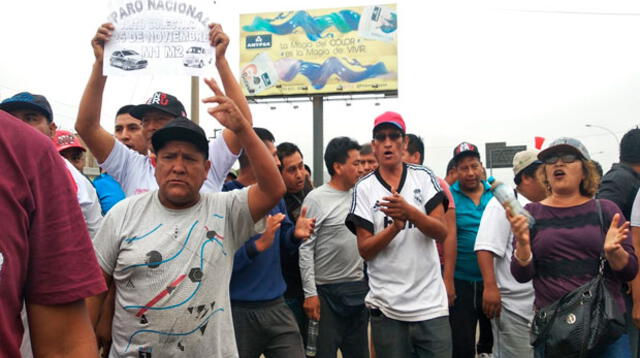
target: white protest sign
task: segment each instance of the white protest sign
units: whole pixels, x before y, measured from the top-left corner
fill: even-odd
[[[210,1],[196,0],[110,0],[108,20],[115,26],[111,39],[105,44],[104,59],[104,76],[150,74],[203,76],[211,72],[210,67],[213,62],[214,49],[210,45],[208,24],[212,21],[210,16],[214,7]]]

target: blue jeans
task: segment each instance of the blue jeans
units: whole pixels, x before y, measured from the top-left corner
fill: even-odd
[[[629,337],[627,334],[623,334],[619,339],[612,343],[599,349],[591,354],[588,358],[628,358],[631,356],[630,352]],[[544,346],[541,345],[535,348],[535,358],[544,358]]]
[[[640,333],[633,323],[631,315],[633,307],[633,304],[631,296],[625,292],[623,292],[623,296],[626,308],[625,317],[627,329],[627,332],[629,336],[630,352],[630,357],[635,358],[640,358],[640,354],[638,349],[640,337]]]

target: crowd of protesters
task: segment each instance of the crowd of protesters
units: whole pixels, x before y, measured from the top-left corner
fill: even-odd
[[[225,58],[229,40],[219,24],[210,24],[210,40],[221,85],[211,79],[205,80],[212,94],[203,100],[209,114],[225,128],[220,136],[210,141],[202,128],[190,120],[180,99],[160,90],[141,105],[124,105],[115,115],[113,136],[99,124],[106,78],[103,74],[103,50],[115,26],[101,25],[91,43],[96,60],[79,106],[74,132],[58,130],[47,97],[24,91],[0,102],[0,215],[4,232],[0,250],[0,357],[241,357],[337,357],[338,351],[346,358],[384,357],[545,357],[545,345],[531,345],[530,328],[534,314],[592,279],[600,257],[605,257],[607,286],[618,310],[626,315],[625,331],[589,352],[589,357],[639,357],[640,291],[636,253],[640,246],[640,129],[630,129],[620,141],[620,161],[602,176],[581,141],[563,137],[549,143],[544,150],[524,150],[513,157],[514,194],[532,218],[514,213],[495,198],[477,146],[464,141],[457,145],[442,178],[429,168],[423,142],[399,113],[385,112],[371,119],[372,142],[360,144],[348,137],[332,138],[323,150],[330,181],[313,189],[302,153],[295,143],[276,141],[277,133],[253,126],[250,107]],[[82,172],[87,150],[96,158],[102,172],[92,182]],[[239,173],[229,173],[237,160]]]

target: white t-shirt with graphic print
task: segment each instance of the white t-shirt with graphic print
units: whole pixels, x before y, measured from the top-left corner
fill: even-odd
[[[175,210],[164,207],[159,200],[157,190],[125,199],[108,212],[94,241],[98,261],[103,270],[113,277],[116,290],[112,345],[109,357],[238,357],[230,308],[229,285],[235,251],[249,238],[263,229],[264,219],[254,225],[248,206],[248,188],[229,192],[201,194],[201,200],[191,208]]]

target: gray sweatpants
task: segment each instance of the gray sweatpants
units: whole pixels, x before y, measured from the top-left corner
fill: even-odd
[[[530,327],[529,323],[526,319],[503,308],[498,318],[491,319],[491,323],[493,335],[493,358],[533,358],[533,349],[530,343]]]
[[[291,311],[282,298],[271,301],[251,303],[231,301],[232,312],[236,341],[240,358],[258,358],[262,353],[268,358],[281,358],[304,357],[304,352],[302,340],[296,321]]]

